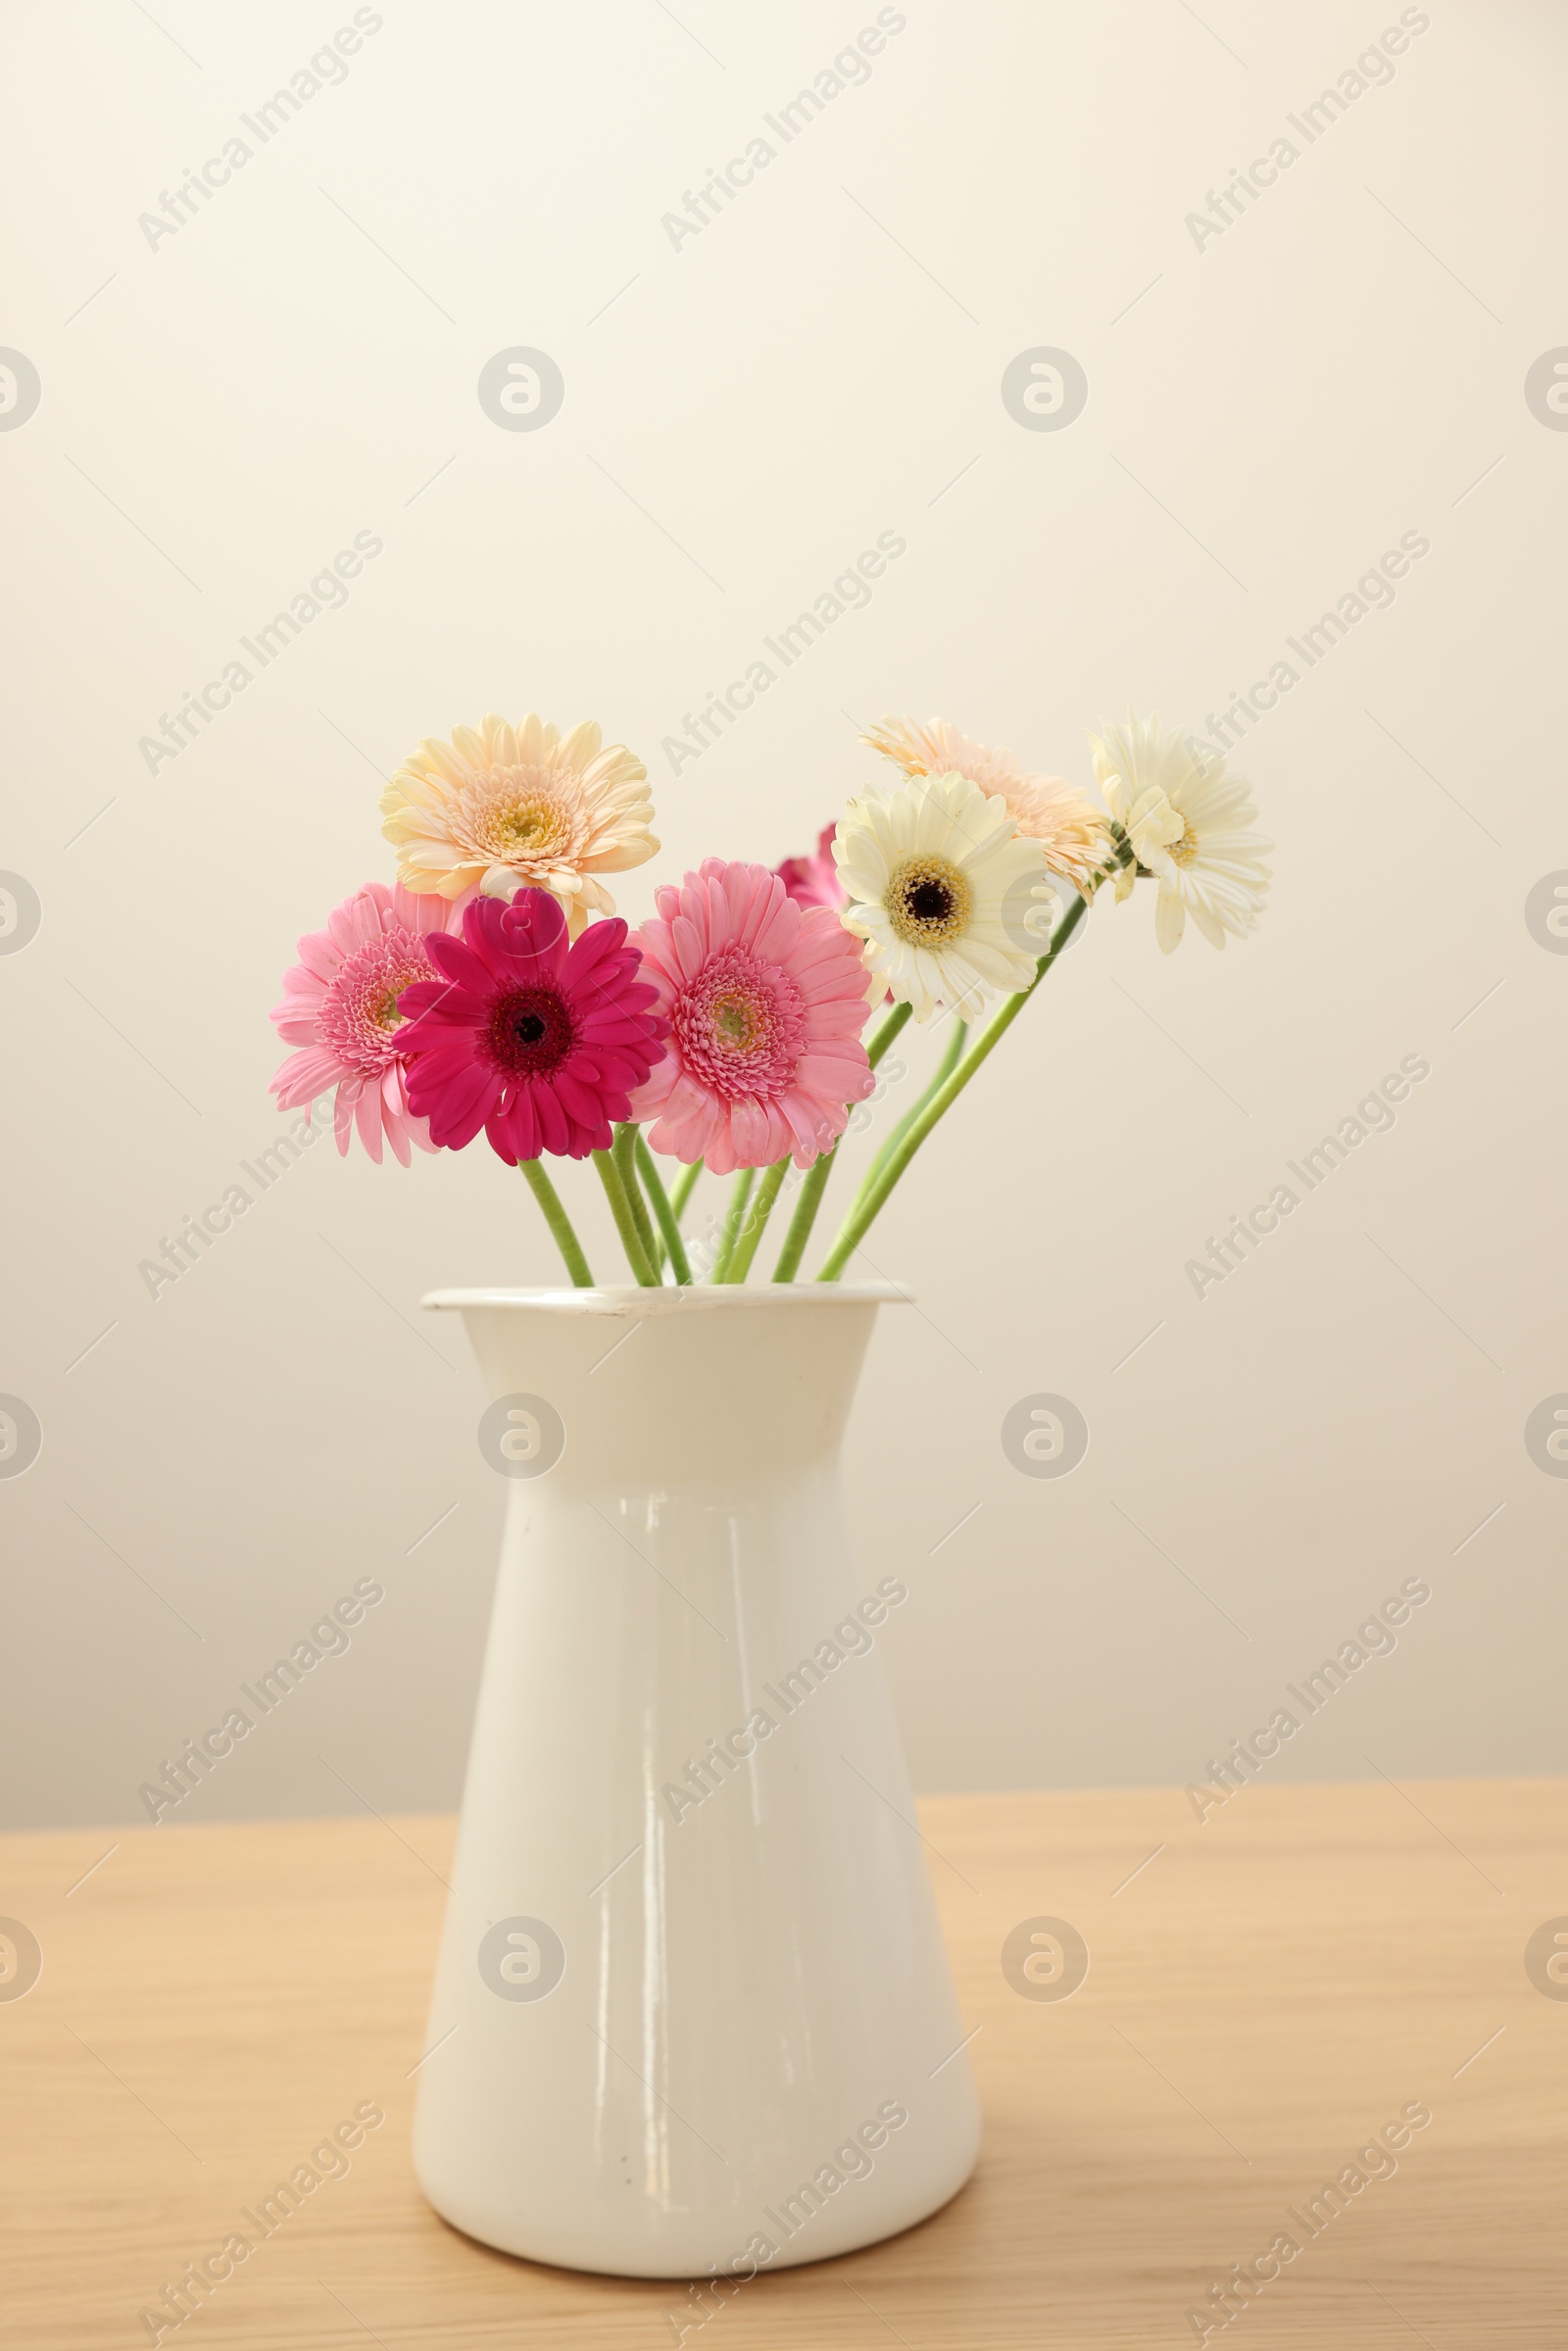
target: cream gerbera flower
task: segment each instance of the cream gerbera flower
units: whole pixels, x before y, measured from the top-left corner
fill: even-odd
[[[636,867],[657,853],[645,765],[621,745],[603,749],[600,725],[587,720],[564,735],[530,713],[515,726],[491,713],[477,730],[459,725],[448,743],[428,738],[391,779],[382,795],[383,835],[398,847],[400,879],[408,890],[459,900],[474,891],[510,899],[522,886],[542,887],[561,902],[574,937],[592,914],[613,914],[613,901],[596,876]]]
[[[920,774],[887,794],[873,790],[850,803],[834,834],[833,855],[849,900],[842,916],[845,926],[865,941],[865,966],[897,1000],[909,1002],[920,1021],[944,1007],[972,1020],[992,991],[1013,992],[1030,986],[1041,951],[1025,923],[1035,901],[1051,900],[1042,846],[1037,840],[1019,838],[1006,805],[956,771],[937,776]]]
[[[1027,772],[1010,749],[989,747],[970,738],[941,717],[922,724],[908,717],[889,715],[859,739],[898,763],[906,775],[959,773],[1004,804],[1019,835],[1041,842],[1047,864],[1087,896],[1110,850],[1103,813],[1090,799],[1060,777]]]
[[[1180,943],[1188,911],[1210,944],[1223,949],[1227,932],[1241,937],[1255,928],[1271,876],[1262,857],[1274,844],[1249,829],[1257,815],[1248,783],[1228,773],[1218,754],[1205,759],[1156,717],[1143,721],[1131,712],[1125,725],[1107,726],[1102,737],[1090,737],[1095,772],[1113,819],[1124,831],[1140,866],[1158,879],[1154,928],[1160,948],[1168,954]],[[1128,866],[1116,875],[1118,900],[1132,888],[1136,871]]]

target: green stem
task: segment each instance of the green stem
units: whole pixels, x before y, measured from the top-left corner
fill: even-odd
[[[900,1120],[874,1155],[854,1203],[858,1207],[890,1156],[922,1109],[952,1073],[961,1058],[967,1035],[967,1024],[955,1019],[953,1031],[936,1071],[921,1095]]]
[[[837,1148],[836,1144],[832,1150],[819,1155],[803,1182],[800,1196],[771,1278],[776,1284],[794,1281],[799,1269]]]
[[[772,1277],[774,1282],[792,1282],[798,1273],[837,1151],[838,1144],[817,1158],[806,1179]],[[874,1069],[912,1013],[912,1004],[905,1003],[895,1005],[873,1037],[867,1049],[868,1061]]]
[[[682,1220],[685,1208],[698,1180],[704,1169],[704,1162],[699,1158],[684,1168],[670,1193],[670,1204],[677,1223]]]
[[[743,1284],[746,1280],[777,1196],[792,1162],[787,1155],[768,1167],[744,1219],[734,1248],[721,1278],[727,1284]]]
[[[912,1015],[912,1004],[907,1003],[896,1004],[872,1038],[867,1049],[868,1063],[873,1068],[877,1067],[898,1035]]]
[[[636,1147],[636,1164],[668,1251],[669,1261],[678,1285],[692,1285],[693,1275],[679,1227],[677,1214],[666,1192],[650,1148],[639,1129]]]
[[[587,1288],[594,1286],[594,1278],[564,1204],[539,1158],[519,1162],[524,1177],[540,1205],[550,1229],[560,1249],[573,1286]]]
[[[715,1261],[710,1279],[716,1285],[724,1282],[756,1176],[756,1168],[746,1168],[736,1174],[723,1220]]]
[[[662,1278],[663,1251],[643,1197],[636,1170],[635,1156],[638,1129],[634,1122],[624,1122],[615,1131],[612,1155],[632,1211],[643,1249],[657,1280]]]
[[[1029,988],[1005,1000],[982,1032],[969,1053],[918,1111],[862,1199],[854,1205],[816,1278],[819,1282],[837,1279],[917,1150],[1010,1027],[1067,943],[1088,906],[1081,897],[1065,914],[1041,959]]]
[[[640,1287],[659,1287],[658,1279],[645,1253],[632,1207],[612,1152],[595,1149],[592,1156],[608,1197],[633,1277]]]

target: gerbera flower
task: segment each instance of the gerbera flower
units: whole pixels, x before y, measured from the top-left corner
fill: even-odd
[[[401,881],[412,891],[464,900],[477,891],[509,901],[519,886],[541,887],[563,903],[574,937],[593,913],[613,914],[613,901],[596,876],[637,867],[660,847],[649,829],[652,810],[645,765],[621,745],[603,749],[599,724],[587,720],[564,737],[531,713],[515,727],[492,713],[477,730],[460,725],[447,743],[428,738],[389,781],[381,800],[384,836],[398,848]]]
[[[837,827],[831,823],[822,829],[814,856],[786,858],[774,870],[792,900],[803,906],[823,906],[841,913],[849,901],[832,854]],[[873,976],[867,982],[867,1000],[874,1008],[890,1001],[883,980]]]
[[[409,1112],[404,1049],[406,1029],[398,999],[406,987],[433,976],[427,938],[443,930],[452,912],[444,901],[370,882],[336,906],[323,930],[298,940],[299,962],[284,974],[285,999],[270,1014],[284,1042],[301,1049],[288,1055],[270,1085],[281,1108],[297,1108],[335,1087],[335,1130],[339,1151],[345,1153],[354,1127],[373,1161],[381,1162],[383,1136],[402,1165],[410,1164],[410,1143],[433,1151],[425,1120]]]
[[[1143,721],[1131,712],[1125,725],[1107,726],[1102,737],[1090,737],[1095,771],[1113,818],[1126,830],[1140,865],[1158,879],[1154,928],[1161,949],[1169,954],[1180,942],[1188,912],[1213,947],[1223,948],[1227,932],[1241,937],[1255,928],[1272,874],[1262,857],[1274,844],[1250,830],[1257,815],[1249,784],[1226,772],[1224,759],[1216,755],[1204,759],[1156,717]],[[1132,870],[1117,875],[1118,899],[1133,886]]]
[[[433,936],[427,950],[439,976],[409,989],[403,1001],[410,1103],[428,1123],[437,1146],[462,1150],[484,1128],[495,1151],[509,1163],[535,1159],[545,1151],[577,1159],[612,1146],[612,1123],[629,1118],[628,1097],[660,1058],[666,1024],[651,1011],[657,991],[638,975],[639,957],[619,917],[595,923],[568,946],[567,919],[557,900],[539,888],[519,890],[508,906],[487,895],[470,901],[463,912],[463,937]]]
[[[825,906],[838,910],[847,901],[832,854],[836,825],[830,823],[820,831],[815,855],[786,858],[774,869],[791,899],[802,906]]]
[[[895,762],[908,775],[961,773],[988,795],[1000,799],[1011,814],[1017,834],[1041,842],[1048,866],[1089,896],[1109,852],[1104,813],[1063,778],[1026,771],[1010,749],[980,744],[939,716],[921,724],[909,717],[889,715],[859,739]]]
[[[867,943],[864,962],[898,1000],[910,1002],[919,1020],[946,1006],[968,1021],[981,1009],[988,991],[1021,991],[1034,979],[1039,952],[1023,929],[1019,910],[1036,896],[1047,897],[1045,857],[1039,840],[1019,838],[1005,803],[955,771],[941,776],[919,775],[888,794],[872,791],[850,803],[834,843],[834,856],[850,900],[841,920]]]
[[[667,1055],[633,1099],[632,1117],[658,1119],[647,1137],[652,1148],[721,1174],[793,1156],[797,1166],[808,1167],[845,1131],[849,1105],[866,1098],[875,1082],[859,1034],[868,1012],[865,972],[856,946],[831,906],[794,902],[780,877],[758,865],[709,858],[677,888],[665,886],[657,893],[658,911],[634,937],[671,1031]]]

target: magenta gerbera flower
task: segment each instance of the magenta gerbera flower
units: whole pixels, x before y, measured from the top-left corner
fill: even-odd
[[[410,1113],[406,1090],[400,995],[410,984],[434,976],[425,942],[453,917],[448,902],[369,882],[333,909],[325,929],[299,939],[300,961],[284,974],[285,999],[270,1014],[284,1042],[301,1049],[288,1055],[270,1085],[283,1109],[309,1103],[335,1087],[335,1130],[339,1151],[346,1153],[352,1128],[357,1128],[367,1151],[379,1164],[384,1137],[402,1165],[410,1164],[410,1143],[434,1151],[424,1120]]]
[[[409,1061],[409,1100],[440,1147],[464,1149],[483,1126],[494,1151],[509,1163],[535,1159],[545,1152],[576,1158],[612,1147],[612,1123],[630,1118],[629,1096],[660,1059],[667,1024],[653,1011],[657,989],[639,975],[639,955],[620,917],[592,922],[568,947],[566,917],[556,898],[532,886],[517,891],[509,905],[491,896],[471,900],[463,911],[463,937],[432,937],[427,948],[440,978],[411,987],[401,1002],[410,1022],[400,1042]]]
[[[815,855],[784,858],[775,870],[791,899],[803,906],[825,906],[835,909],[841,908],[849,902],[832,852],[837,824],[829,823],[820,833]]]
[[[849,1105],[869,1094],[875,1082],[859,1035],[869,1009],[859,948],[829,906],[797,904],[782,878],[758,865],[710,858],[677,887],[657,892],[658,914],[633,935],[671,1032],[667,1054],[633,1098],[632,1116],[658,1119],[647,1137],[652,1148],[719,1173],[770,1163],[789,1153],[806,1168],[845,1131]]]

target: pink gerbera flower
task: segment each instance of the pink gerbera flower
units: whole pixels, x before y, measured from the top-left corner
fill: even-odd
[[[823,906],[841,913],[849,902],[832,849],[837,833],[837,823],[829,823],[819,834],[816,855],[785,858],[774,870],[792,900],[803,906]],[[881,977],[874,977],[867,986],[867,999],[873,1008],[891,1001]]]
[[[859,949],[830,906],[794,902],[783,879],[760,866],[712,858],[657,894],[658,913],[634,936],[671,1032],[668,1053],[633,1098],[632,1117],[659,1119],[648,1135],[652,1148],[721,1173],[770,1163],[789,1153],[807,1167],[845,1131],[849,1105],[869,1094],[875,1082],[859,1035],[869,1008]]]
[[[283,1109],[309,1103],[335,1086],[335,1129],[339,1151],[346,1153],[354,1127],[373,1161],[381,1162],[383,1136],[402,1165],[410,1164],[410,1143],[434,1151],[424,1119],[409,1112],[399,995],[411,984],[434,976],[425,942],[452,917],[446,901],[369,882],[333,909],[325,929],[299,939],[300,961],[284,974],[285,999],[270,1014],[284,1042],[299,1048],[282,1064],[270,1085]]]
[[[494,1151],[510,1164],[551,1153],[579,1159],[612,1146],[612,1123],[630,1118],[629,1096],[659,1060],[667,1025],[652,1011],[657,990],[639,975],[639,957],[620,917],[591,922],[568,947],[566,915],[551,894],[530,886],[516,892],[509,905],[491,896],[470,901],[463,912],[463,937],[434,937],[428,951],[440,977],[414,986],[402,1001],[410,1021],[401,1043],[409,1060],[409,1098],[438,1145],[461,1150],[484,1127]]]
[[[775,870],[791,899],[802,906],[823,906],[840,910],[848,902],[832,852],[837,826],[830,822],[820,833],[815,855],[785,858]]]

